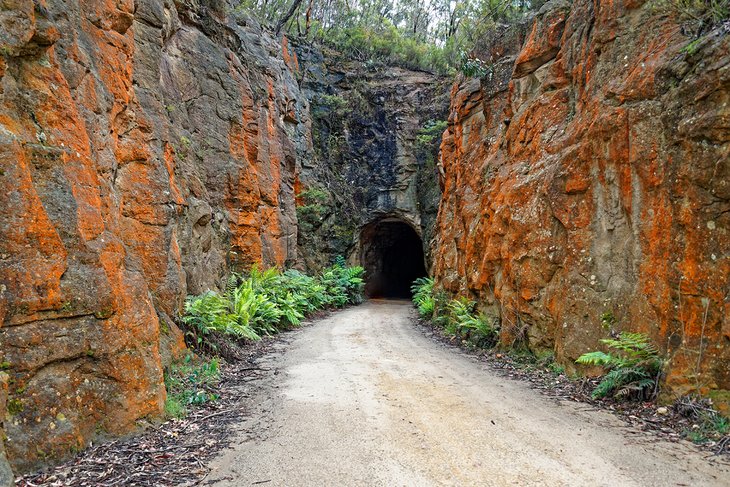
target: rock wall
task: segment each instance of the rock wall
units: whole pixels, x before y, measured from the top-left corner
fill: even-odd
[[[0,0],[0,363],[9,375],[4,444],[13,466],[21,471],[85,446],[95,435],[127,433],[143,418],[159,416],[165,400],[161,368],[185,346],[173,322],[186,295],[217,286],[230,267],[245,267],[254,262],[281,265],[297,262],[294,186],[298,148],[308,143],[308,108],[295,80],[296,58],[286,45],[271,39],[248,19],[231,17],[225,1],[174,2],[170,0]]]
[[[438,285],[452,293],[468,294],[501,320],[501,339],[506,346],[518,341],[536,350],[554,350],[559,360],[570,367],[577,356],[600,345],[598,340],[623,329],[648,333],[670,359],[665,382],[673,393],[730,389],[730,55],[730,36],[720,28],[695,41],[684,36],[674,19],[663,16],[642,0],[599,2],[576,0],[572,3],[550,2],[537,15],[523,43],[518,37],[494,49],[502,56],[483,80],[469,79],[453,87],[449,126],[442,145],[443,196],[438,216],[435,273]]]
[[[398,219],[412,226],[423,239],[427,251],[432,236],[440,196],[435,162],[441,133],[432,134],[428,127],[445,120],[448,108],[450,80],[443,76],[391,66],[376,65],[344,59],[335,52],[314,50],[309,46],[298,46],[302,90],[311,102],[312,144],[310,156],[301,158],[303,163],[297,182],[300,256],[304,267],[316,269],[329,264],[335,256],[341,255],[356,263],[360,260],[360,231],[366,225],[382,218]]]

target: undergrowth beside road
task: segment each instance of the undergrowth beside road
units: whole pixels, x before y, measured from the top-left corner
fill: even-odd
[[[219,381],[221,372],[219,359],[215,357],[197,357],[190,353],[181,361],[173,364],[165,371],[164,380],[167,393],[167,398],[165,404],[165,415],[170,418],[180,418],[187,415],[189,407],[205,404],[210,401],[215,401],[219,396],[215,389]]]
[[[182,321],[188,326],[187,335],[194,346],[211,353],[225,355],[231,341],[255,341],[283,330],[298,326],[305,317],[319,310],[344,307],[349,304],[359,304],[362,300],[364,271],[362,267],[347,267],[341,258],[336,264],[323,270],[319,276],[312,277],[295,270],[280,271],[274,268],[263,271],[253,268],[247,276],[232,274],[224,292],[209,291],[199,296],[189,296],[185,304],[185,315]]]
[[[246,342],[244,355],[240,361],[229,363],[203,356],[192,356],[166,370],[166,385],[173,374],[172,394],[178,401],[182,397],[200,396],[199,391],[215,396],[216,400],[193,401],[185,407],[185,414],[169,416],[160,424],[154,424],[132,435],[96,443],[61,464],[20,478],[15,483],[20,487],[45,486],[56,487],[144,486],[199,485],[210,470],[209,461],[229,446],[235,438],[231,428],[249,413],[246,402],[252,388],[257,388],[270,372],[257,362],[271,350],[272,341]]]
[[[294,270],[281,271],[275,268],[262,271],[254,267],[247,276],[232,273],[224,292],[209,291],[197,296],[189,296],[186,301],[183,322],[187,328],[186,336],[190,345],[201,353],[197,355],[190,353],[182,360],[166,368],[164,378],[167,395],[164,414],[169,418],[184,418],[192,408],[218,399],[217,386],[221,375],[220,358],[238,360],[241,344],[254,342],[284,330],[299,326],[305,317],[319,310],[337,308],[362,302],[364,268],[346,266],[341,257],[334,265],[325,269],[316,278]]]
[[[510,377],[529,381],[544,393],[566,399],[589,403],[614,412],[633,425],[653,432],[670,440],[687,439],[718,454],[730,454],[730,420],[713,409],[711,400],[694,396],[683,396],[667,407],[656,404],[658,385],[664,359],[644,334],[622,332],[617,337],[601,341],[611,350],[587,352],[577,362],[602,367],[605,373],[598,377],[569,376],[562,365],[555,361],[555,355],[550,352],[537,355],[526,349],[497,350],[499,321],[476,312],[476,303],[465,298],[448,299],[444,293],[435,289],[433,278],[421,278],[413,283],[413,302],[424,324],[430,327],[432,334],[448,344],[457,346],[481,358]]]
[[[432,320],[438,325],[442,327],[447,335],[461,340],[465,343],[475,347],[488,348],[496,345],[498,336],[498,327],[495,319],[483,313],[476,313],[476,302],[471,301],[464,297],[447,300],[445,296],[434,291],[434,283],[433,278],[420,278],[413,282],[412,288],[414,304],[423,318]]]
[[[659,382],[664,364],[664,360],[660,357],[658,349],[652,344],[646,335],[639,333],[621,332],[617,339],[604,339],[600,341],[609,348],[612,352],[594,351],[583,354],[575,361],[580,364],[601,366],[606,372],[601,381],[591,395],[595,398],[602,398],[611,395],[617,398],[656,399],[659,389]]]

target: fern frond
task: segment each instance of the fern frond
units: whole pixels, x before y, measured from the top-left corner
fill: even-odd
[[[599,351],[592,351],[594,352],[589,352],[582,355],[576,360],[577,363],[586,365],[603,366],[609,366],[615,363],[616,357],[606,353]]]

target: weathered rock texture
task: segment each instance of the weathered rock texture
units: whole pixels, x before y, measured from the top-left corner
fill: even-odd
[[[427,250],[434,226],[440,196],[435,161],[441,133],[431,139],[427,128],[445,119],[448,110],[450,81],[442,76],[390,66],[370,66],[340,58],[336,53],[313,51],[307,46],[298,47],[302,89],[311,102],[312,128],[312,154],[301,159],[303,163],[297,182],[300,254],[303,264],[312,270],[328,264],[336,255],[349,256],[353,264],[361,259],[360,231],[365,225],[384,218],[393,218],[407,223],[421,236]]]
[[[439,285],[453,293],[469,294],[501,319],[501,339],[506,345],[518,340],[535,349],[554,349],[558,358],[569,366],[578,355],[598,346],[598,340],[621,329],[648,333],[669,358],[666,383],[675,394],[693,390],[730,389],[730,89],[730,36],[714,31],[696,43],[683,36],[673,19],[659,15],[642,1],[596,2],[577,0],[570,4],[549,3],[537,16],[524,43],[502,46],[492,74],[481,81],[467,80],[454,88],[448,129],[442,145],[443,195],[438,219],[435,272]]]
[[[85,445],[95,434],[128,432],[141,417],[160,415],[165,397],[161,367],[183,349],[182,337],[171,319],[178,315],[185,296],[216,286],[231,266],[247,266],[254,262],[283,265],[297,261],[294,189],[297,148],[307,131],[307,101],[300,95],[295,78],[296,57],[253,25],[227,17],[225,1],[179,2],[168,0],[0,0],[0,361],[9,374],[5,447],[14,466],[21,471]]]

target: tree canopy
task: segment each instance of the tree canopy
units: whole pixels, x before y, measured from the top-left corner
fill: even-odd
[[[328,44],[355,59],[391,62],[413,68],[444,72],[460,67],[478,38],[496,25],[518,21],[527,11],[539,7],[545,0],[289,0],[244,0],[238,9],[251,14],[264,24],[275,30]]]

